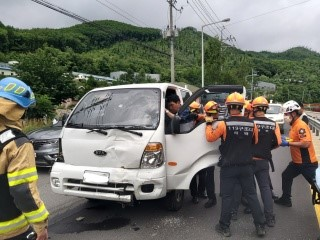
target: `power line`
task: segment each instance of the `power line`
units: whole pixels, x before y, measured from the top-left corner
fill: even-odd
[[[67,10],[60,7],[56,5],[54,5],[44,0],[30,0],[32,1],[39,4],[58,12],[77,20],[84,23],[91,25],[101,31],[107,34],[109,34],[102,26],[80,16]],[[141,43],[135,40],[131,39],[127,39],[125,40],[130,41],[145,48],[147,48],[153,51],[167,56],[171,56],[171,55],[165,52],[161,51],[157,49]]]
[[[234,39],[236,38],[232,36],[232,34],[226,26],[223,26],[223,30],[224,29],[231,35],[228,37],[226,37],[227,40],[233,44],[233,39],[235,42],[236,40]],[[205,0],[205,1],[214,15],[215,15],[218,20],[220,20],[218,16],[215,12],[211,6],[207,1],[208,0]],[[239,48],[239,47],[237,43],[237,41],[236,44],[238,47]],[[223,33],[222,36],[223,38]]]
[[[246,19],[241,20],[231,23],[226,26],[228,26],[240,23],[251,20],[255,18],[256,18],[270,14],[278,11],[282,11],[289,8],[299,5],[304,4],[310,1],[313,1],[311,0],[308,0],[294,4],[281,8],[273,10],[257,15],[254,16]]]
[[[111,7],[106,4],[101,2],[102,1],[96,0],[98,2],[105,7],[109,9],[123,17],[132,23],[141,27],[143,26],[138,23],[138,22],[142,23],[144,26],[151,27],[149,26],[143,22],[133,16],[129,13],[112,3],[106,0],[103,0],[107,3],[120,10],[121,12],[120,12]],[[138,21],[134,21],[128,18],[128,17],[121,13],[122,11],[124,13],[130,17],[136,20]]]
[[[200,13],[205,19],[204,21],[201,17],[202,22],[205,24],[209,23],[210,21],[210,19],[209,21],[203,12],[202,14],[202,12],[199,8],[199,6],[195,4],[194,0],[192,0],[193,3]],[[214,28],[209,28],[210,31],[214,34],[218,34],[218,31]],[[215,33],[211,30],[213,29],[215,32]],[[196,14],[199,16],[199,15],[197,12]],[[193,10],[195,9],[193,8],[192,8]]]

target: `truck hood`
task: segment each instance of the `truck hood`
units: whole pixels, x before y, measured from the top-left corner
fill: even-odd
[[[142,155],[146,146],[149,142],[155,130],[134,130],[143,134],[143,136],[139,136],[134,134],[116,129],[104,130],[108,133],[106,135],[85,129],[64,128],[62,139],[62,151],[65,162],[68,164],[79,166],[101,167],[120,168],[139,168]]]

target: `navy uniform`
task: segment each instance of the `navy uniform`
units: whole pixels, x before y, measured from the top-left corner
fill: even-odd
[[[236,184],[240,182],[241,187],[252,210],[252,213],[256,230],[258,236],[264,236],[266,232],[264,226],[265,220],[261,210],[254,185],[253,166],[252,153],[253,145],[258,142],[258,130],[253,121],[242,116],[241,113],[244,103],[244,99],[242,95],[236,92],[231,94],[227,97],[226,102],[230,116],[227,120],[219,122],[216,128],[214,130],[209,122],[207,125],[206,130],[206,137],[209,142],[215,141],[221,138],[221,160],[220,164],[221,168],[220,177],[220,189],[222,197],[222,206],[220,220],[216,227],[216,231],[227,237],[231,236],[230,229],[231,211],[233,192]]]
[[[261,96],[254,99],[252,103],[254,118],[253,120],[257,127],[259,133],[258,144],[254,145],[253,150],[253,160],[255,161],[254,170],[254,174],[256,178],[260,191],[264,207],[264,213],[266,218],[266,222],[269,227],[274,227],[275,223],[275,216],[273,212],[273,203],[272,192],[270,184],[269,163],[270,163],[273,171],[272,153],[271,155],[271,150],[279,146],[281,142],[281,137],[279,125],[275,122],[264,116],[268,107],[268,101],[263,97]]]

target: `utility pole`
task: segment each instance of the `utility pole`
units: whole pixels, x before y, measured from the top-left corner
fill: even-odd
[[[173,28],[173,1],[176,1],[174,0],[169,0],[170,10],[170,21],[169,26],[170,36],[170,40],[171,58],[171,83],[174,83],[175,81],[175,70],[174,53],[174,36],[175,34]]]
[[[175,5],[177,2],[177,0],[167,0],[168,4],[169,2],[170,12],[170,22],[165,35],[170,38],[170,49],[171,55],[170,53],[171,59],[171,83],[174,83],[175,81],[175,68],[174,49],[174,37],[178,35],[178,31],[177,30],[173,25],[173,8],[177,11],[181,13],[183,9],[183,7],[182,7],[179,9],[177,9]]]

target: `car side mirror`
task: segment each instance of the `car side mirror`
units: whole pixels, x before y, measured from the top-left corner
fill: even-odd
[[[179,134],[180,132],[180,121],[181,121],[180,117],[175,115],[172,119],[171,122],[171,130],[173,131],[170,131],[174,134]]]

